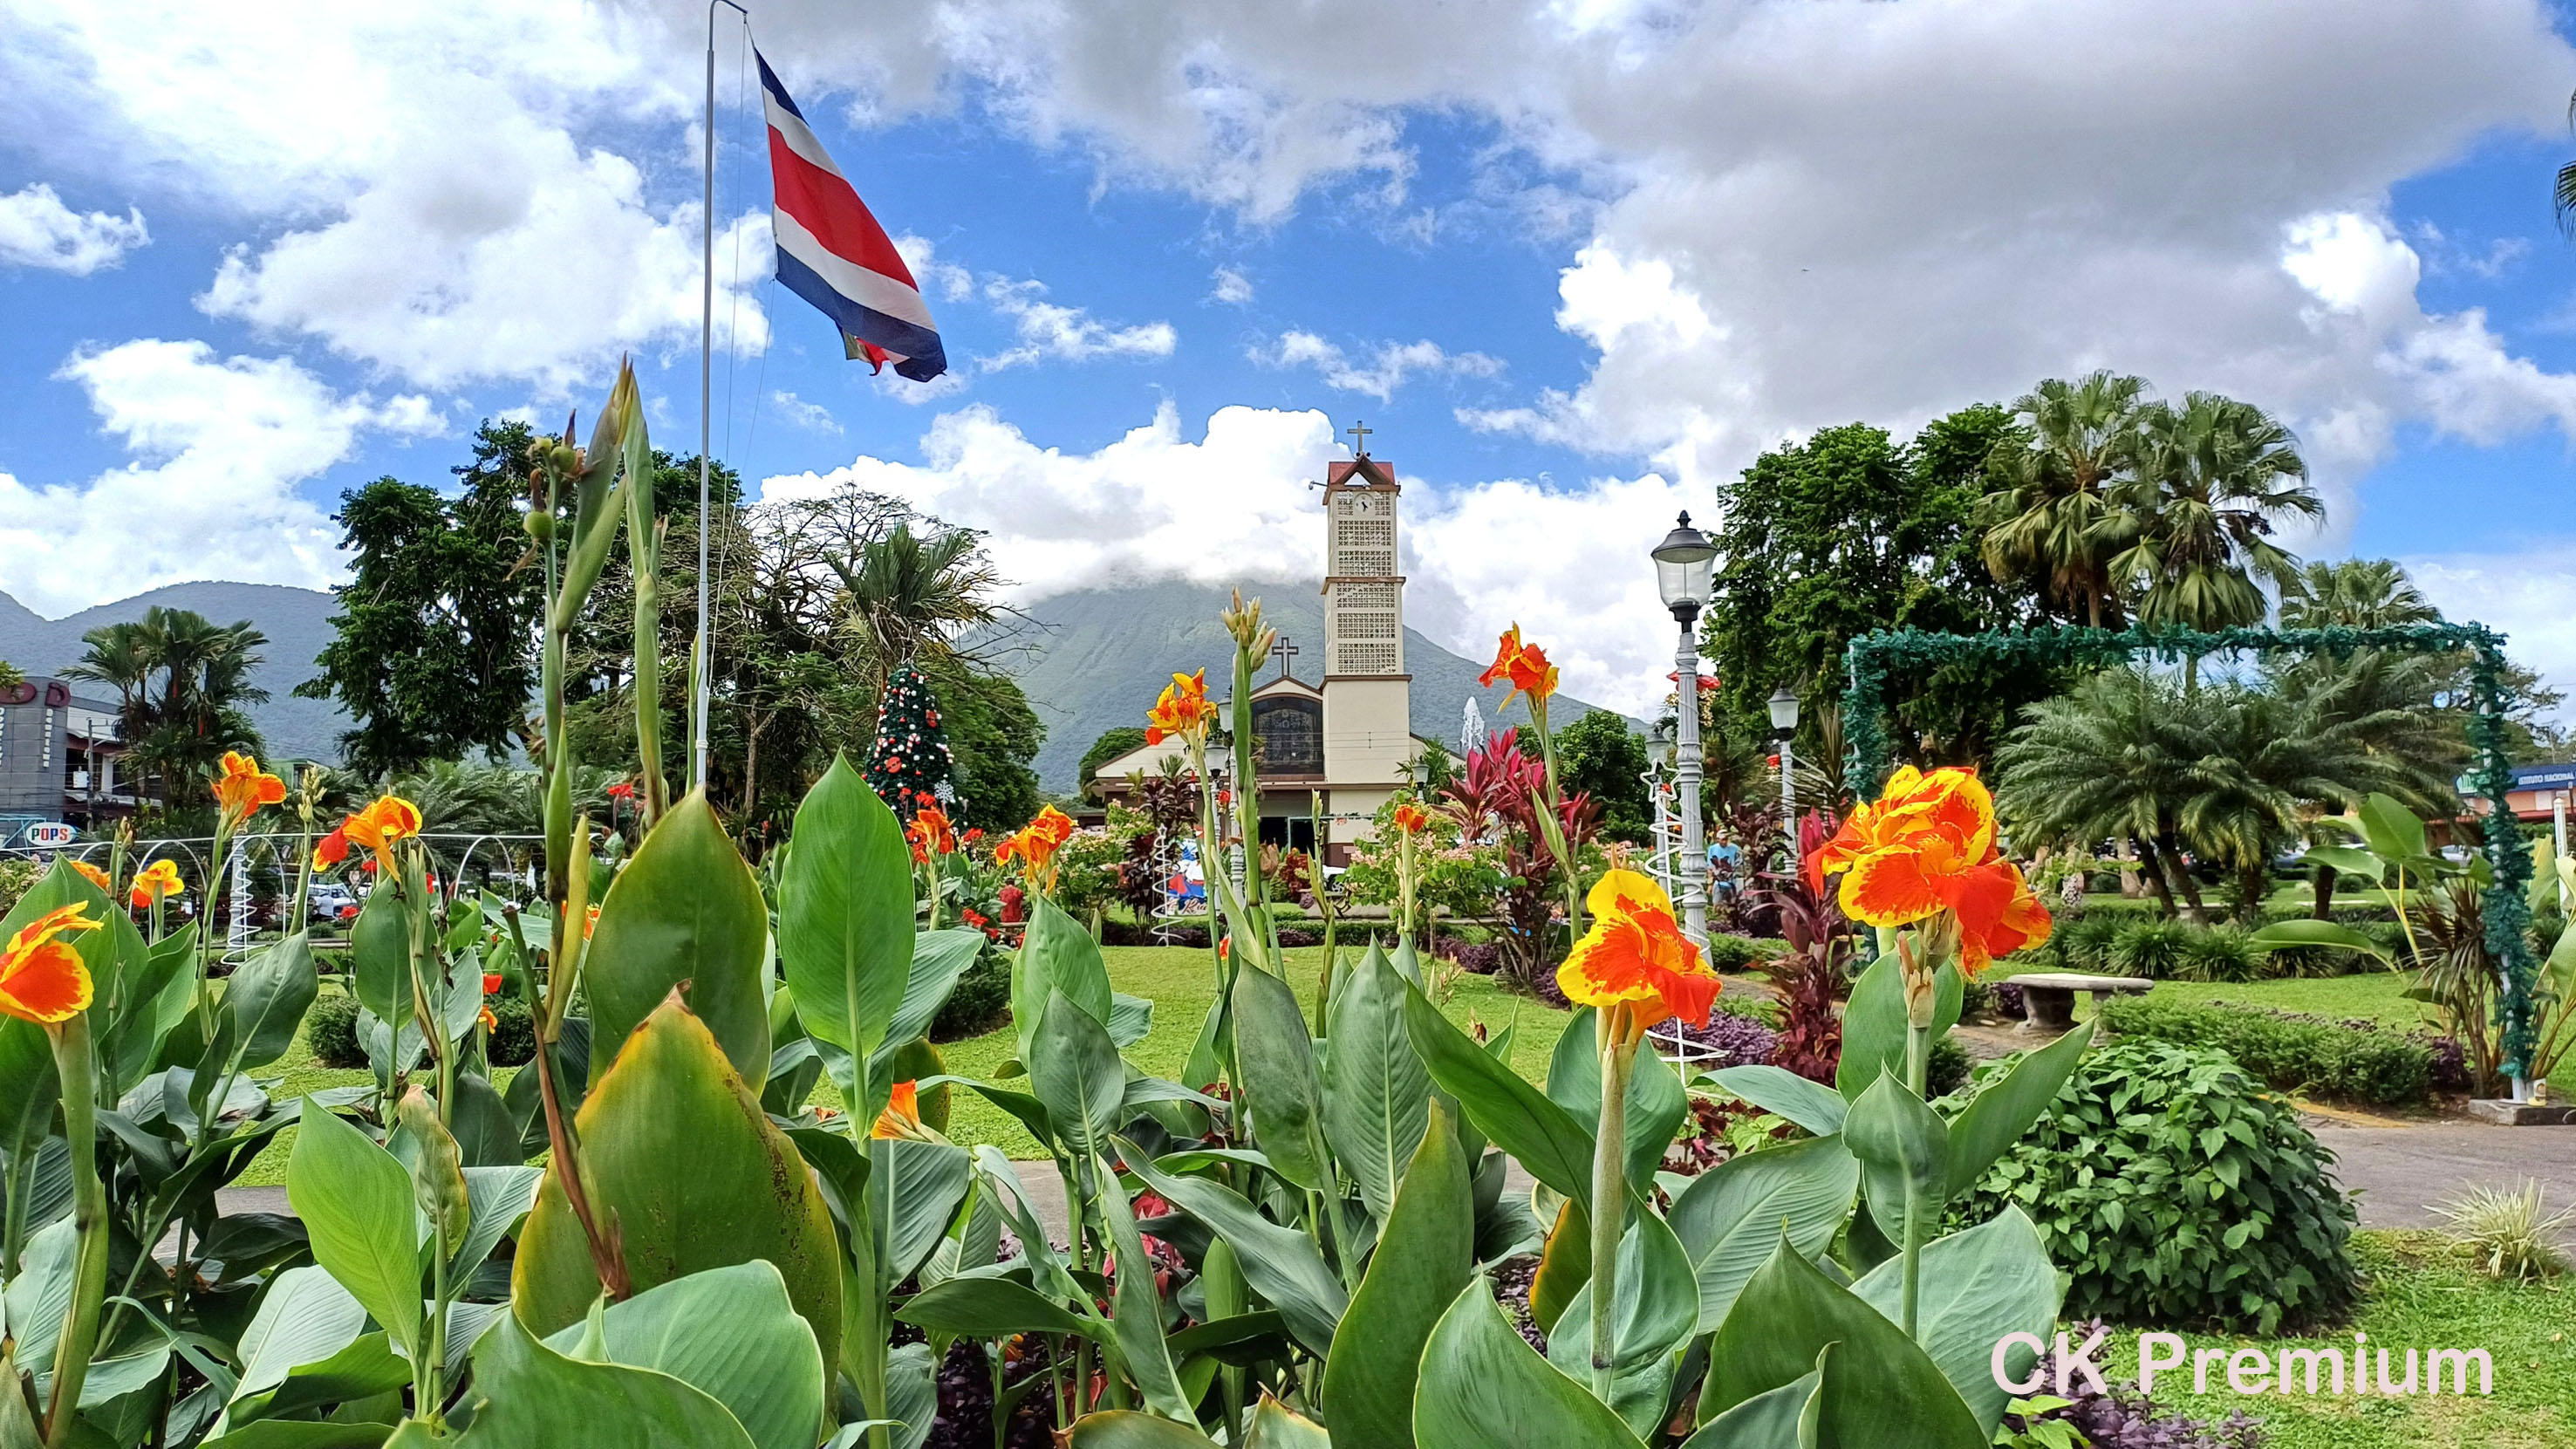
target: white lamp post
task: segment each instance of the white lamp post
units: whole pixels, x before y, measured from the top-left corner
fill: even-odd
[[[1695,620],[1711,598],[1713,565],[1718,549],[1705,534],[1691,526],[1687,511],[1680,513],[1676,527],[1652,550],[1660,596],[1680,627],[1676,653],[1677,717],[1675,784],[1681,824],[1680,856],[1675,869],[1686,935],[1703,944],[1707,938],[1707,860],[1701,812],[1702,755]]]
[[[1797,816],[1794,798],[1792,744],[1800,708],[1798,697],[1784,685],[1767,702],[1769,716],[1777,739],[1785,848],[1790,870],[1794,873],[1800,864]]]

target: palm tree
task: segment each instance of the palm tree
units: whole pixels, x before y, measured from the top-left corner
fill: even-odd
[[[2296,573],[2297,559],[2270,541],[2276,526],[2291,518],[2315,518],[2324,512],[2290,430],[2255,406],[2211,393],[2193,392],[2179,408],[2157,402],[2139,410],[2137,467],[2112,490],[2115,507],[2097,531],[2100,544],[2117,550],[2108,561],[2112,575],[2137,593],[2139,622],[2151,626],[2215,629],[2260,623],[2269,608],[2256,576],[2283,586]]]
[[[962,657],[954,642],[960,633],[995,622],[1003,613],[990,599],[1002,581],[982,549],[979,533],[958,528],[917,536],[908,523],[899,523],[889,532],[861,544],[854,554],[829,554],[824,560],[844,583],[843,628],[857,638],[864,676],[873,694],[897,666],[910,663],[936,674]]]
[[[2280,623],[2284,628],[2313,629],[2330,627],[2379,628],[2441,622],[2442,615],[2415,586],[2401,565],[2388,559],[2351,559],[2331,562],[2313,560],[2281,583]]]
[[[247,620],[218,626],[195,612],[152,606],[141,620],[111,624],[86,632],[83,659],[64,669],[65,676],[109,685],[120,694],[120,731],[137,766],[164,774],[164,799],[175,805],[202,799],[217,758],[228,748],[258,748],[258,734],[243,706],[267,701],[269,693],[251,683],[251,673],[263,660],[264,635]]]
[[[1985,504],[1991,524],[1982,546],[1985,560],[1997,579],[2037,576],[2048,594],[2082,611],[2095,628],[2119,615],[2117,582],[2100,540],[2103,527],[2115,509],[2111,492],[2132,466],[2144,380],[2103,370],[2070,383],[2059,378],[2044,381],[2014,404],[2016,417],[2031,432],[2028,446],[1993,460],[2008,482],[1988,495]]]
[[[2069,693],[2035,704],[1999,750],[1997,803],[2021,848],[2059,840],[2089,845],[2113,837],[2133,843],[2150,891],[2167,914],[2201,919],[2204,910],[2184,853],[2180,806],[2192,793],[2191,769],[2203,753],[2193,714],[2204,705],[2146,669],[2127,667],[2099,673]]]

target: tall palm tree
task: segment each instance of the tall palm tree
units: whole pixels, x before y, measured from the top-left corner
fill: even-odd
[[[2089,625],[2118,621],[2118,586],[2101,541],[2102,528],[2114,510],[2113,489],[2132,467],[2144,380],[2103,370],[2074,381],[2047,379],[2014,404],[2017,419],[2031,432],[2028,446],[1994,460],[2007,482],[1985,500],[1990,526],[1983,543],[1984,559],[1997,578],[2037,577],[2048,594],[2083,610]]]
[[[203,802],[217,758],[228,748],[258,746],[258,736],[244,706],[266,701],[270,694],[250,682],[267,638],[247,620],[219,626],[195,612],[152,606],[141,620],[106,625],[83,634],[87,650],[64,674],[113,687],[120,695],[120,731],[137,765],[164,775],[164,799],[178,805]]]
[[[2413,583],[2401,565],[2388,559],[2350,559],[2338,561],[2311,561],[2281,584],[2280,622],[2284,628],[2309,629],[2330,627],[2379,628],[2440,622],[2442,616]]]
[[[915,535],[908,523],[899,523],[889,532],[861,544],[853,554],[828,554],[825,561],[843,582],[843,626],[858,642],[863,676],[874,693],[897,666],[909,663],[936,672],[960,657],[955,640],[962,632],[995,622],[1003,613],[991,598],[1003,581],[981,548],[981,535],[962,528]]]
[[[2270,540],[2277,526],[2291,519],[2320,517],[2324,510],[2290,430],[2257,407],[2212,393],[2193,392],[2177,407],[2157,402],[2139,410],[2136,468],[2112,489],[2115,508],[2098,531],[2099,542],[2116,550],[2108,560],[2112,574],[2137,593],[2137,616],[2144,625],[2213,629],[2258,624],[2269,610],[2257,576],[2282,586],[2296,573],[2297,559]]]

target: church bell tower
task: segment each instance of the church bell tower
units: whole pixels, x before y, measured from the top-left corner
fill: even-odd
[[[1367,454],[1365,439],[1371,430],[1355,424],[1352,460],[1330,462],[1323,490],[1327,516],[1326,639],[1323,720],[1328,777],[1337,783],[1396,785],[1415,746],[1409,728],[1409,676],[1404,669],[1403,577],[1398,571],[1399,487],[1392,466]]]

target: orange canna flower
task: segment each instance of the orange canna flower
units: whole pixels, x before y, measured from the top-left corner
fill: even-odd
[[[1074,835],[1075,826],[1069,817],[1050,804],[1026,826],[1004,839],[995,852],[997,864],[1008,864],[1015,860],[1032,876],[1046,872],[1055,853]]]
[[[1147,745],[1158,745],[1166,738],[1185,737],[1194,742],[1202,737],[1218,711],[1206,696],[1205,671],[1204,667],[1189,676],[1175,672],[1148,716]]]
[[[346,819],[340,830],[350,843],[364,847],[381,855],[397,841],[418,834],[421,826],[420,812],[413,802],[387,794]]]
[[[313,868],[318,872],[338,865],[347,858],[351,845],[344,827],[335,827],[331,832],[316,842],[313,853]]]
[[[147,908],[157,901],[184,891],[184,884],[174,862],[165,858],[153,862],[133,878],[129,894],[130,903],[137,908]]]
[[[1428,813],[1415,804],[1408,802],[1398,806],[1392,815],[1393,822],[1397,829],[1407,834],[1416,834],[1427,828],[1430,822]]]
[[[484,1031],[488,1033],[497,1029],[497,1018],[487,1005],[478,1009],[478,1023]]]
[[[112,881],[107,872],[86,861],[75,860],[71,862],[74,869],[92,884],[103,892],[112,892]]]
[[[1992,796],[1970,767],[1948,767],[1925,773],[1908,766],[1894,772],[1878,800],[1859,807],[1806,865],[1808,882],[1820,892],[1824,877],[1840,873],[1839,903],[1847,916],[1873,926],[1900,927],[1950,911],[1960,927],[1960,970],[1972,977],[1994,957],[2044,941],[2053,926],[2048,912],[2029,889],[2018,868],[1999,856]]]
[[[904,1081],[894,1085],[889,1105],[881,1112],[871,1128],[871,1139],[902,1139],[917,1138],[923,1130],[919,1112],[916,1081]]]
[[[911,844],[915,863],[925,863],[931,854],[945,855],[955,853],[957,842],[952,822],[942,809],[934,804],[925,803],[919,807],[913,820],[905,829],[906,838]]]
[[[1694,943],[1680,931],[1669,896],[1650,877],[1619,866],[1605,873],[1586,898],[1593,922],[1558,970],[1558,985],[1572,1001],[1604,1008],[1629,1003],[1641,1028],[1675,1017],[1703,1026],[1721,985]]]
[[[1075,822],[1056,807],[1049,805],[1042,809],[1029,828],[1040,833],[1054,847],[1059,848],[1071,839],[1076,830]]]
[[[104,922],[86,916],[84,905],[74,904],[51,910],[14,934],[0,951],[0,1013],[49,1026],[86,1010],[92,1001],[92,980],[76,949],[57,938],[99,928]]]
[[[583,925],[583,936],[585,941],[591,939],[595,932],[602,908],[599,904],[588,905]]]
[[[1507,709],[1514,698],[1524,695],[1541,704],[1556,691],[1560,674],[1539,646],[1524,643],[1518,626],[1515,622],[1499,639],[1495,659],[1479,677],[1480,686],[1489,687],[1499,681],[1508,681],[1512,689],[1501,706]]]
[[[263,807],[281,803],[285,797],[285,785],[279,777],[261,772],[255,758],[228,750],[221,759],[221,774],[214,783],[213,790],[219,804],[221,818],[228,828],[237,826]]]

